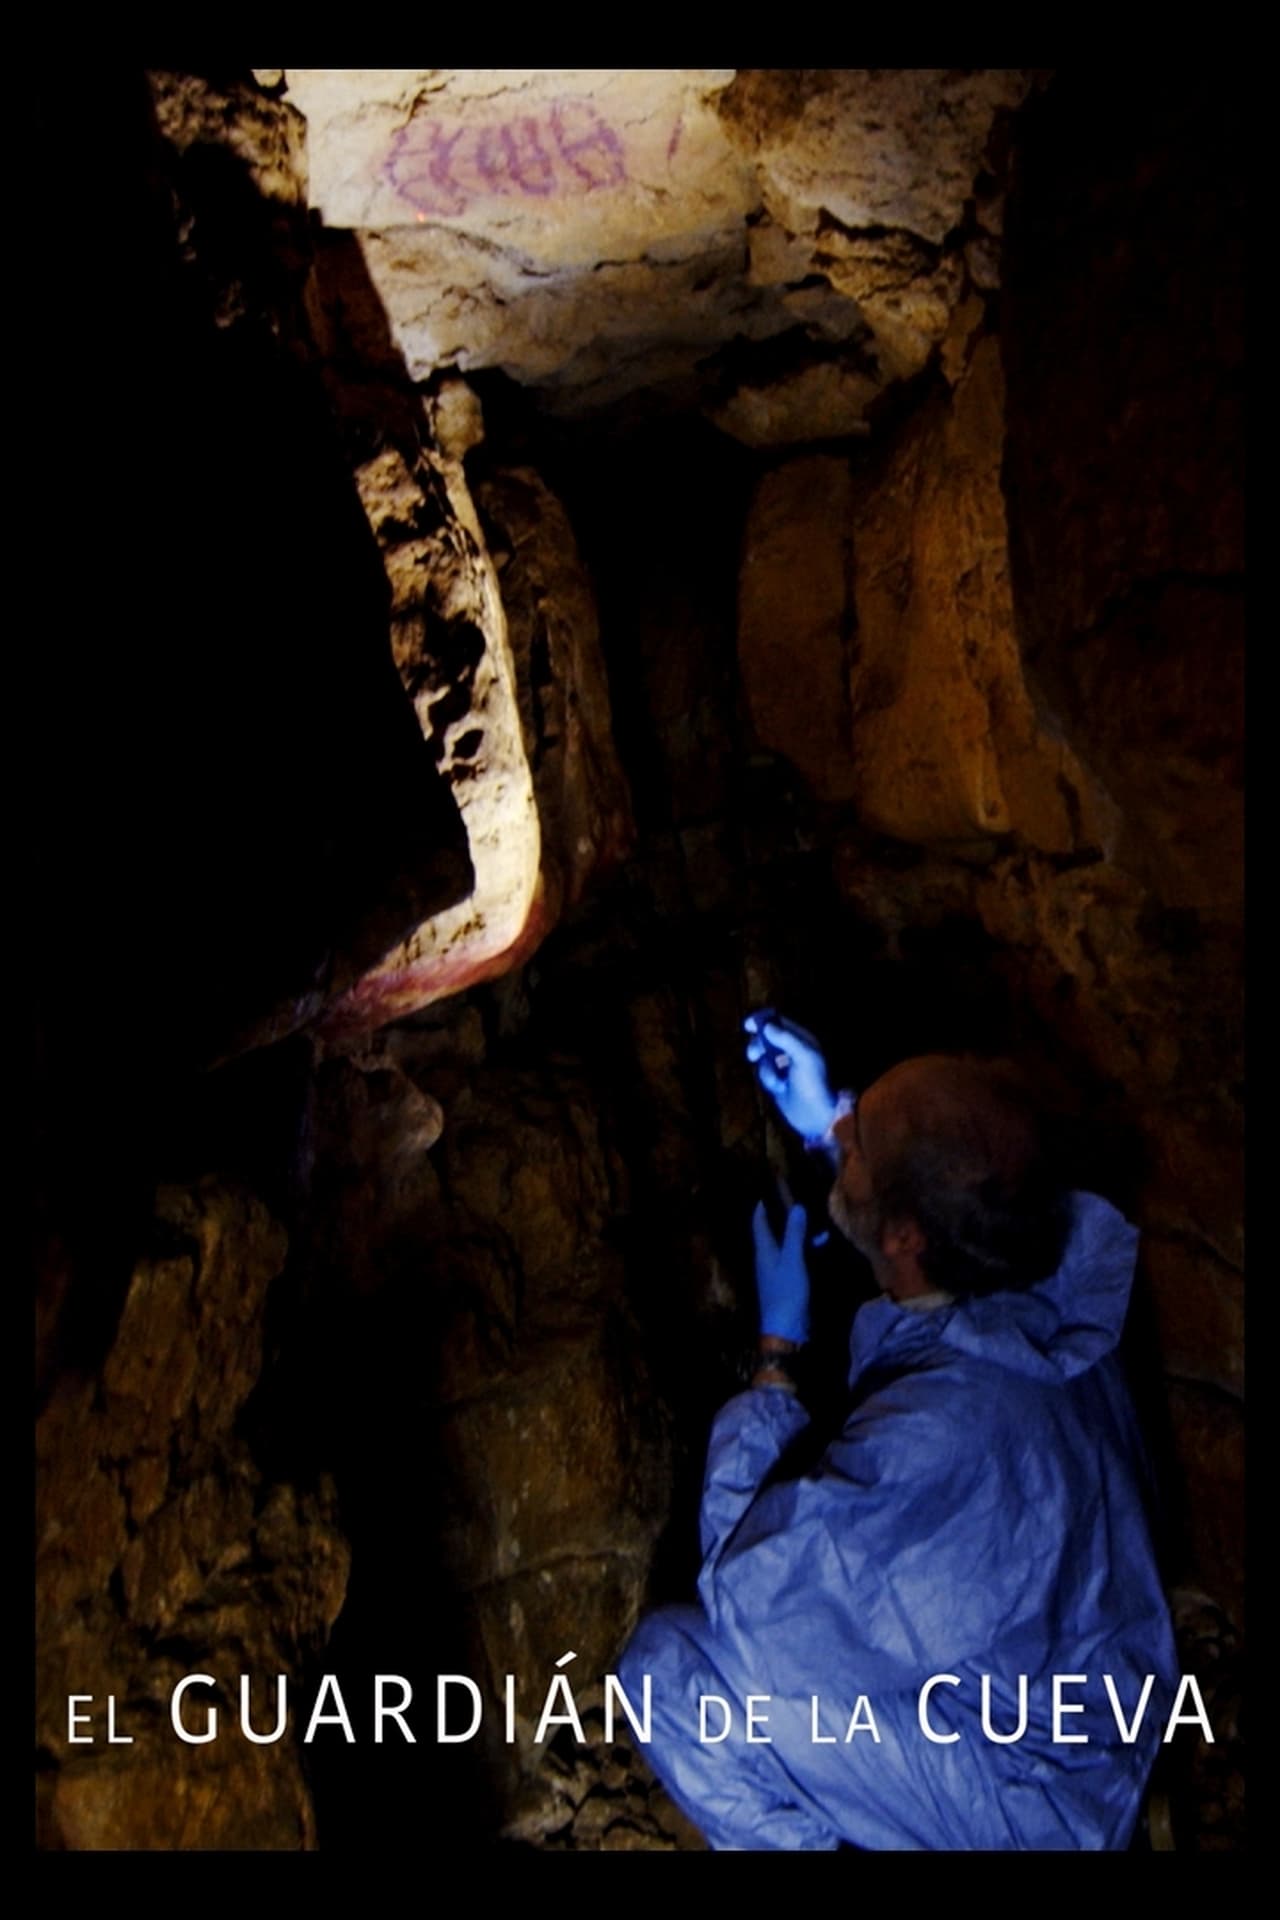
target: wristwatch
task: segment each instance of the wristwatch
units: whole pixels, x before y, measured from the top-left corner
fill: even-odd
[[[762,1350],[757,1343],[754,1352],[754,1358],[747,1377],[749,1386],[773,1386],[795,1393],[799,1393],[799,1381],[797,1375],[804,1372],[802,1357],[806,1349],[800,1346],[785,1350]],[[776,1378],[764,1380],[759,1379],[760,1374],[773,1374]]]

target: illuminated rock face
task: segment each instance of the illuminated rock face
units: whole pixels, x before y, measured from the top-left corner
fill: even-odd
[[[583,900],[591,880],[616,865],[629,852],[634,836],[628,787],[615,749],[609,690],[594,594],[565,509],[534,469],[500,471],[479,486],[477,500],[498,577],[514,665],[522,725],[542,833],[542,877],[546,914],[552,918]]]
[[[397,447],[387,447],[356,473],[362,499],[381,547],[391,588],[392,652],[422,729],[458,801],[476,878],[471,896],[421,924],[325,1015],[324,1031],[333,1036],[370,1029],[519,963],[535,946],[547,923],[540,877],[541,836],[533,786],[521,731],[514,667],[497,583],[458,460],[424,451],[415,462]]]
[[[478,401],[463,381],[446,378],[426,397],[414,391],[356,251],[331,232],[317,248],[299,307],[269,246],[242,261],[226,204],[214,193],[190,221],[222,327],[296,339],[296,350],[320,372],[389,588],[390,655],[407,700],[396,718],[425,742],[421,818],[408,794],[387,811],[385,838],[428,839],[437,813],[460,819],[471,870],[462,883],[419,894],[427,911],[414,915],[407,887],[377,889],[380,911],[357,956],[340,951],[309,994],[237,1037],[244,1046],[318,1017],[328,1039],[345,1041],[518,965],[533,952],[566,905],[578,902],[592,872],[617,860],[629,840],[629,802],[614,752],[594,601],[564,511],[535,473],[496,486],[488,525],[502,546],[505,578],[500,586],[464,472],[463,459],[484,436]],[[260,90],[283,79],[217,86],[186,75],[153,75],[151,94],[162,135],[196,180],[243,175],[270,221],[305,223],[305,124],[295,106]],[[588,192],[574,111],[552,109],[572,183]],[[333,565],[333,540],[316,535],[307,581]],[[370,758],[379,757],[356,706],[353,676],[351,719]],[[228,227],[215,258],[203,253],[221,221]],[[508,634],[507,600],[517,615],[515,649]],[[545,244],[560,217],[544,207]],[[376,613],[376,588],[363,580]]]
[[[310,199],[329,225],[375,230],[430,223],[555,266],[589,266],[624,247],[638,253],[665,240],[683,241],[746,210],[740,167],[722,137],[713,98],[733,77],[733,70],[369,70],[340,72],[290,69],[287,90],[311,128]],[[694,200],[702,202],[701,217],[690,215]]]
[[[385,447],[358,470],[357,481],[391,584],[392,650],[403,684],[463,816],[476,878],[470,897],[424,922],[327,1012],[322,1029],[331,1040],[358,1035],[517,966],[530,956],[566,906],[578,903],[592,874],[617,862],[631,841],[629,798],[613,745],[610,710],[594,600],[564,509],[533,470],[497,475],[482,492],[489,539],[497,543],[503,575],[498,573],[463,472],[461,454],[480,433],[478,408],[465,385],[453,381],[432,404],[433,450]]]
[[[744,73],[725,70],[288,71],[284,102],[239,140],[264,191],[284,197],[305,116],[308,196],[330,230],[354,228],[369,281],[411,378],[496,365],[574,412],[664,382],[751,446],[861,433],[869,408],[895,383],[916,373],[949,332],[965,286],[966,207],[981,206],[988,233],[1000,225],[992,133],[1030,84],[1025,73]],[[491,503],[523,523],[500,589],[462,467],[480,431],[466,387],[448,381],[428,405],[428,433],[382,440],[355,475],[391,584],[394,658],[417,718],[463,815],[476,880],[470,897],[422,922],[324,1013],[322,1032],[343,1041],[513,967],[529,956],[595,867],[611,864],[628,842],[628,805],[614,755],[591,599],[563,513],[535,475]],[[798,646],[794,626],[784,650],[812,661],[822,729],[801,718],[792,747],[825,791],[853,793],[848,758],[834,749],[845,712],[843,658]],[[181,141],[210,121],[200,90],[171,85],[162,102]],[[526,681],[536,644],[548,657],[559,717],[537,712]],[[916,680],[944,720],[956,689],[931,670],[926,648]],[[522,599],[520,659],[512,653],[503,594]],[[987,780],[977,804],[997,831],[1006,818]],[[789,682],[784,708],[793,712],[811,673]],[[742,352],[774,340],[767,369]],[[774,651],[787,623],[766,607]]]
[[[980,284],[996,283],[1001,125],[1032,84],[1024,71],[446,70],[290,70],[286,97],[306,118],[310,201],[329,227],[354,229],[412,377],[498,366],[563,411],[578,412],[641,390],[666,387],[751,445],[856,433],[870,404],[895,382],[918,371],[945,333],[968,273]]]

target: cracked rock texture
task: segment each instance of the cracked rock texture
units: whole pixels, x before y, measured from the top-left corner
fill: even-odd
[[[630,800],[612,738],[611,714],[594,597],[563,506],[532,469],[492,473],[475,501],[463,470],[463,456],[484,437],[479,408],[466,383],[449,379],[428,403],[430,445],[386,442],[356,470],[362,499],[383,553],[392,596],[392,651],[405,688],[465,823],[476,878],[469,898],[425,921],[325,1015],[323,1030],[331,1041],[346,1040],[519,965],[584,893],[590,880],[623,857],[631,841]]]
[[[456,798],[467,834],[476,879],[466,899],[421,923],[327,1013],[325,1029],[333,1037],[371,1028],[518,963],[545,930],[547,915],[541,876],[541,832],[518,708],[515,671],[496,579],[459,460],[440,449],[384,444],[356,470],[362,501],[380,545],[391,589],[392,654],[424,735]]]
[[[630,851],[634,835],[628,786],[617,755],[595,597],[565,509],[534,468],[498,472],[478,486],[477,501],[498,576],[513,657],[525,746],[532,775],[542,835],[542,875],[549,921],[581,902],[592,879],[605,873]]]
[[[348,1496],[357,1508],[372,1497],[419,1513],[426,1537],[382,1542],[374,1551],[389,1558],[385,1598],[375,1622],[348,1608],[338,1640],[367,1631],[374,1648],[394,1640],[400,1613],[433,1619],[433,1646],[457,1645],[459,1665],[497,1699],[506,1673],[519,1676],[515,1746],[505,1745],[491,1720],[482,1736],[502,1824],[524,1838],[561,1829],[570,1818],[548,1746],[533,1743],[552,1660],[572,1649],[574,1694],[582,1707],[601,1702],[601,1681],[638,1614],[662,1506],[668,1439],[626,1296],[622,1262],[608,1239],[626,1172],[606,1137],[591,1088],[565,1064],[527,1073],[481,1065],[486,1047],[475,1012],[455,1001],[453,1010],[387,1029],[361,1058],[327,1062],[318,1084],[311,1318],[317,1358],[300,1391],[350,1411],[338,1414],[339,1453],[346,1456]],[[394,1155],[424,1106],[446,1119],[432,1156]],[[363,1398],[376,1374],[377,1401]]]
[[[1068,854],[1099,845],[1115,810],[1034,706],[1019,654],[1009,573],[1005,506],[1000,484],[1005,405],[998,341],[989,334],[978,342],[955,387],[919,410],[885,455],[854,475],[848,460],[816,456],[776,466],[759,484],[747,521],[739,597],[739,654],[755,729],[763,744],[788,756],[827,800],[852,799],[865,828],[928,848],[982,842],[1014,833],[1039,852]]]
[[[1129,1108],[1141,1139],[1127,1199],[1145,1229],[1143,1271],[1174,1394],[1172,1443],[1196,1513],[1189,1565],[1238,1624],[1243,1600],[1238,1540],[1242,1365],[1242,648],[1238,257],[1229,217],[1239,193],[1226,140],[1206,181],[1198,176],[1186,106],[1174,87],[1156,91],[1136,128],[1099,81],[1097,101],[1080,81],[1055,87],[1028,109],[1011,206],[1000,334],[953,325],[936,389],[868,460],[813,456],[776,465],[759,483],[748,516],[739,588],[739,658],[756,738],[789,759],[824,803],[853,799],[858,824],[836,836],[835,871],[845,896],[900,956],[929,928],[976,924],[1018,994]],[[1096,111],[1124,125],[1082,197],[1067,156]],[[1189,275],[1218,287],[1221,304],[1206,308],[1187,285]]]
[[[1202,170],[1204,128],[1174,85],[1156,88],[1139,118],[1108,81],[1057,83],[1027,108],[1015,153],[998,333],[980,303],[953,313],[939,357],[940,380],[896,431],[862,458],[831,454],[783,461],[759,480],[748,514],[739,579],[738,655],[755,738],[794,766],[823,807],[852,804],[857,820],[835,832],[833,873],[844,896],[908,978],[929,942],[984,943],[983,967],[1063,1050],[1041,1067],[1051,1105],[1058,1066],[1095,1077],[1091,1182],[1115,1193],[1144,1229],[1131,1341],[1158,1351],[1163,1380],[1144,1389],[1147,1426],[1163,1466],[1166,1565],[1176,1574],[1183,1671],[1207,1674],[1219,1747],[1196,1747],[1173,1791],[1177,1845],[1212,1850],[1240,1844],[1243,1527],[1242,581],[1239,186],[1225,129]],[[1084,192],[1069,156],[1095,123],[1114,129]]]
[[[131,643],[105,677],[93,642],[67,655],[68,678],[80,674],[82,701],[51,688],[51,710],[67,717],[59,747],[102,798],[68,825],[53,866],[106,870],[101,907],[89,890],[82,917],[110,931],[102,987],[145,1046],[154,1020],[164,1072],[175,1032],[203,1063],[281,1038],[312,1020],[422,918],[466,896],[473,880],[463,821],[403,698],[387,645],[387,585],[324,391],[322,351],[309,323],[304,289],[309,267],[300,121],[288,104],[265,98],[245,77],[219,83],[163,72],[112,109],[143,157],[120,188],[117,237],[132,304],[121,326],[120,378],[101,428],[155,478],[149,499],[109,543],[107,595],[130,608]],[[106,167],[124,139],[120,124],[102,129]],[[106,847],[133,846],[137,868],[94,845],[99,833]],[[137,954],[152,948],[182,961],[140,966]],[[206,1009],[204,1023],[190,1021],[187,1005]]]
[[[332,1483],[308,1491],[264,1480],[236,1426],[261,1373],[265,1296],[285,1257],[285,1235],[254,1197],[208,1179],[193,1188],[163,1189],[157,1199],[152,1252],[133,1269],[113,1342],[98,1374],[63,1376],[37,1426],[38,1509],[37,1608],[41,1624],[37,1679],[40,1844],[69,1849],[298,1848],[314,1844],[315,1826],[295,1734],[276,1746],[255,1746],[226,1734],[207,1746],[181,1743],[169,1724],[169,1693],[185,1673],[209,1673],[217,1687],[197,1689],[189,1704],[190,1725],[200,1728],[204,1706],[214,1703],[226,1728],[237,1710],[240,1673],[255,1677],[254,1711],[260,1730],[274,1717],[276,1674],[297,1681],[305,1660],[321,1647],[345,1596],[350,1554],[336,1526]],[[93,1747],[70,1744],[67,1697],[87,1693]],[[106,1745],[106,1696],[116,1698],[115,1728],[133,1745]]]
[[[691,1593],[704,1439],[755,1324],[749,1219],[768,1169],[820,1211],[824,1172],[783,1134],[741,1054],[742,1015],[774,1003],[824,1035],[839,1082],[861,1087],[906,1053],[973,1045],[1025,1057],[1081,1166],[1144,1230],[1130,1354],[1168,1499],[1166,1550],[1185,1670],[1202,1676],[1219,1743],[1192,1754],[1173,1823],[1204,1849],[1239,1845],[1243,1604],[1239,161],[1225,99],[1187,80],[981,70],[260,72],[151,78],[150,211],[133,236],[119,359],[146,417],[115,431],[155,457],[145,542],[113,584],[155,629],[102,675],[112,763],[84,743],[74,827],[55,841],[48,895],[118,966],[94,997],[62,966],[42,1014],[41,1205],[50,1227],[40,1306],[39,1817],[45,1847],[379,1849],[445,1835],[451,1849],[684,1850],[700,1845],[624,1735],[605,1739],[601,1683],[642,1608]],[[311,1680],[320,1664],[348,1687],[358,1742],[180,1745],[167,1725],[167,1691],[183,1672],[210,1671],[228,1716],[238,1673]],[[813,1258],[817,1420],[840,1419],[849,1312],[865,1277],[836,1235]],[[469,1746],[430,1738],[435,1673],[520,1681],[513,1745],[493,1710]],[[373,1745],[366,1710],[373,1671],[413,1676],[418,1743]],[[67,1693],[113,1694],[132,1747],[68,1743]],[[533,1739],[553,1663],[567,1652],[586,1738]],[[148,695],[161,698],[162,726],[129,732]],[[184,961],[128,979],[138,950]]]
[[[970,277],[989,290],[997,283],[1005,124],[1036,78],[1023,70],[364,70],[287,70],[288,99],[306,117],[310,200],[329,227],[354,229],[412,377],[493,367],[541,391],[548,405],[571,414],[655,387],[707,410],[725,430],[756,446],[858,433],[870,407],[891,385],[920,371],[942,338]]]
[[[424,395],[411,385],[359,255],[336,235],[304,236],[298,219],[306,194],[298,110],[246,83],[160,73],[150,79],[157,124],[196,209],[182,224],[188,264],[224,332],[256,341],[283,337],[324,388],[336,421],[330,457],[343,455],[382,562],[383,582],[366,580],[375,613],[389,614],[389,652],[407,700],[396,715],[402,730],[410,709],[426,751],[418,801],[399,795],[384,826],[389,843],[454,834],[452,866],[432,847],[442,879],[383,891],[374,928],[360,925],[359,969],[343,947],[308,994],[237,1037],[240,1045],[281,1034],[318,1014],[329,1040],[349,1042],[392,1019],[521,963],[583,890],[591,871],[615,862],[628,842],[628,800],[614,751],[594,602],[563,510],[536,474],[493,483],[490,524],[503,545],[506,582],[500,587],[464,470],[465,457],[484,439],[479,402],[462,380],[446,378]],[[504,592],[518,612],[517,659],[509,637]],[[282,895],[298,885],[291,874],[276,881]],[[440,908],[414,917],[416,901]]]

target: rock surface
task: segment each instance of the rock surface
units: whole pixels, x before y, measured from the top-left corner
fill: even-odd
[[[479,485],[476,496],[506,613],[526,752],[531,769],[541,831],[542,879],[549,922],[582,900],[592,879],[614,867],[630,850],[634,836],[629,792],[614,743],[610,699],[595,598],[565,508],[534,469],[499,471]]]
[[[392,653],[423,732],[459,803],[476,878],[469,898],[420,924],[325,1015],[324,1029],[332,1038],[368,1030],[518,963],[536,944],[548,921],[541,876],[541,833],[520,721],[515,672],[497,580],[479,528],[459,457],[391,443],[361,464],[357,476],[363,502],[382,551],[391,587]]]
[[[1000,468],[1003,449],[1003,388],[997,341],[979,340],[954,390],[921,409],[884,455],[854,480],[848,461],[832,457],[786,462],[763,477],[752,502],[744,544],[739,603],[740,662],[757,737],[797,765],[824,800],[852,800],[867,828],[924,847],[983,842],[1012,834],[1043,853],[1064,854],[1099,842],[1108,822],[1106,798],[1037,715],[1024,677],[1015,630]]]
[[[181,1743],[168,1723],[171,1690],[186,1673],[209,1673],[217,1684],[191,1702],[190,1724],[197,1729],[210,1702],[229,1726],[238,1707],[239,1675],[253,1675],[260,1726],[274,1707],[275,1675],[297,1681],[343,1606],[349,1561],[330,1483],[311,1491],[265,1482],[236,1426],[261,1370],[264,1302],[286,1252],[283,1232],[251,1196],[210,1180],[158,1195],[154,1254],[139,1263],[131,1278],[113,1343],[98,1377],[63,1376],[37,1426],[38,1505],[37,1605],[41,1626],[37,1679],[41,1844],[59,1849],[295,1848],[313,1845],[315,1829],[296,1728],[278,1745],[258,1747],[228,1735],[206,1746]],[[92,1747],[70,1744],[68,1695],[88,1694]],[[106,1745],[106,1696],[115,1698],[117,1732],[133,1744]]]
[[[658,1521],[667,1445],[664,1422],[638,1349],[618,1256],[607,1243],[618,1172],[587,1085],[566,1066],[535,1075],[476,1066],[477,1037],[458,1002],[436,1024],[388,1028],[362,1061],[334,1060],[323,1069],[317,1118],[317,1209],[311,1225],[326,1331],[322,1369],[366,1352],[381,1381],[376,1400],[352,1402],[353,1473],[372,1475],[382,1502],[420,1509],[429,1466],[432,1537],[416,1554],[436,1599],[437,1643],[455,1631],[462,1665],[497,1700],[506,1673],[518,1676],[517,1744],[507,1747],[489,1723],[484,1737],[501,1820],[524,1838],[565,1825],[550,1747],[533,1743],[547,1682],[566,1649],[577,1655],[570,1677],[579,1706],[599,1705],[601,1682],[639,1611]],[[444,1111],[447,1124],[429,1158],[389,1147],[417,1125],[422,1104]],[[398,1603],[367,1624],[370,1660],[377,1660],[398,1616]],[[357,1504],[371,1494],[348,1482]]]
[[[1176,1523],[1169,1541],[1184,1670],[1204,1676],[1218,1742],[1193,1756],[1191,1845],[1239,1844],[1243,1419],[1240,725],[1236,168],[1227,113],[1191,84],[1016,73],[288,74],[152,77],[190,294],[241,370],[264,350],[271,377],[227,384],[240,418],[279,424],[275,381],[296,363],[335,418],[314,472],[359,478],[332,568],[267,569],[279,606],[392,637],[381,685],[315,730],[348,788],[281,778],[287,837],[323,883],[341,859],[346,919],[272,961],[267,927],[293,932],[306,887],[263,888],[268,914],[226,924],[244,1045],[286,1033],[418,928],[335,1014],[324,1048],[300,1036],[204,1077],[185,1118],[143,1078],[153,1157],[115,1160],[111,1128],[134,1029],[105,1079],[78,1030],[57,1028],[59,1139],[93,1140],[58,1177],[77,1196],[41,1294],[39,1808],[45,1846],[383,1849],[434,1819],[454,1846],[659,1851],[699,1845],[625,1740],[605,1738],[600,1683],[641,1607],[690,1593],[704,1434],[755,1323],[748,1219],[769,1169],[821,1210],[823,1175],[782,1135],[741,1056],[742,1014],[775,1003],[824,1034],[840,1081],[860,1087],[906,1052],[969,1045],[1023,1051],[1054,1107],[1078,1113],[1081,1177],[1117,1198],[1144,1228],[1130,1348]],[[229,1713],[237,1674],[307,1676],[321,1655],[357,1683],[386,1666],[520,1679],[516,1738],[447,1747],[391,1747],[281,1744],[177,1744],[165,1703],[179,1673],[208,1670]],[[853,1256],[831,1241],[813,1261],[817,1418],[840,1419]],[[462,906],[414,889],[430,790],[462,802],[482,892]],[[139,858],[136,917],[185,952],[177,876],[235,876],[253,840],[212,833],[206,860]],[[310,465],[255,463],[210,427],[200,458],[225,457],[231,509],[253,483],[293,504],[300,553],[315,552]],[[184,421],[149,512],[171,508],[171,606],[194,612]],[[66,1694],[114,1695],[132,1747],[70,1745]],[[566,1651],[586,1738],[533,1739],[548,1677]],[[264,763],[275,768],[314,662],[280,674]],[[169,1171],[142,1259],[122,1259],[135,1187]],[[485,391],[494,446],[459,367],[506,368],[535,395]],[[178,744],[165,783],[146,759],[140,822],[191,786]],[[299,103],[305,90],[314,197],[356,227],[306,227]],[[399,767],[435,778],[380,785],[388,692]],[[154,1036],[191,989],[189,966],[159,1013],[135,990]],[[601,434],[582,420],[610,395],[624,402]],[[681,399],[704,418],[642,421]],[[331,609],[324,580],[357,582]]]
[[[564,508],[536,473],[528,469],[491,475],[480,495],[484,529],[463,470],[463,457],[484,434],[478,407],[466,383],[450,379],[430,401],[431,447],[384,444],[357,472],[363,501],[382,550],[392,593],[392,648],[401,679],[465,822],[475,874],[472,896],[423,923],[325,1015],[323,1031],[332,1042],[344,1042],[520,964],[584,892],[592,875],[617,863],[631,842],[630,802],[612,739],[609,700],[594,599]]]
[[[354,229],[412,377],[498,366],[562,411],[577,412],[650,388],[705,406],[724,429],[755,445],[837,437],[862,430],[868,407],[892,384],[919,371],[942,338],[966,282],[965,247],[988,243],[983,284],[996,284],[1001,126],[1034,80],[1023,70],[292,70],[287,96],[306,118],[311,202],[329,227]]]
[[[1165,1369],[1181,1383],[1173,1404],[1177,1474],[1194,1477],[1196,1522],[1182,1543],[1189,1575],[1238,1618],[1235,1517],[1212,1524],[1199,1504],[1216,1472],[1228,1487],[1239,1470],[1242,1352],[1240,891],[1242,809],[1238,360],[1231,228],[1211,225],[1235,193],[1224,151],[1212,194],[1195,185],[1187,106],[1173,87],[1152,98],[1142,134],[1130,125],[1081,202],[1065,155],[1100,100],[1078,81],[1051,88],[1030,110],[1011,215],[1000,335],[987,330],[981,301],[956,310],[939,360],[943,382],[868,456],[786,460],[763,477],[753,498],[739,581],[739,659],[757,741],[784,756],[823,805],[852,802],[858,824],[836,849],[840,889],[901,960],[918,941],[975,924],[1016,997],[1124,1102],[1141,1137],[1123,1195],[1147,1232],[1145,1266]],[[1184,287],[1191,257],[1222,291],[1223,312],[1212,320]],[[1156,286],[1179,316],[1172,340],[1153,316]]]
[[[111,653],[83,622],[42,662],[37,711],[52,797],[40,817],[51,1043],[83,1020],[86,939],[96,940],[95,992],[116,1016],[67,1045],[80,1070],[120,1032],[130,1079],[144,1082],[270,1043],[302,1027],[422,917],[467,893],[471,877],[462,822],[413,721],[387,653],[385,584],[327,403],[301,293],[308,257],[299,116],[249,81],[158,72],[104,89],[86,140],[101,148],[103,179],[79,266],[52,247],[45,265],[56,319],[40,338],[51,367],[36,376],[52,407],[74,391],[66,376],[84,277],[119,280],[128,297],[113,311],[110,354],[119,373],[103,400],[97,431],[132,477],[97,494],[100,511],[79,541],[103,605],[128,613],[129,645]]]
[[[1011,501],[1011,566],[1028,669],[1117,807],[1111,898],[1080,931],[1089,941],[1095,1009],[1111,1003],[1093,1041],[1140,1110],[1150,1145],[1142,1221],[1154,1232],[1152,1280],[1169,1369],[1180,1379],[1171,1401],[1174,1442],[1189,1492],[1187,1563],[1197,1584],[1240,1626],[1239,1487],[1244,1443],[1239,1404],[1243,1154],[1242,892],[1243,888],[1243,198],[1246,169],[1233,110],[1169,74],[1149,90],[1135,116],[1110,77],[1074,75],[1048,91],[1027,116],[1009,209],[1003,335],[1009,394],[1006,481]],[[1113,129],[1082,192],[1063,145],[1099,123]]]

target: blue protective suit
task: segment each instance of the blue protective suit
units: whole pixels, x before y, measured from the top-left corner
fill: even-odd
[[[701,1607],[668,1608],[640,1623],[619,1670],[633,1700],[652,1675],[651,1766],[714,1847],[791,1848],[1117,1848],[1128,1844],[1176,1687],[1176,1653],[1144,1510],[1143,1449],[1114,1351],[1129,1298],[1138,1234],[1105,1200],[1078,1193],[1062,1268],[1034,1290],[911,1310],[883,1297],[858,1311],[852,1332],[852,1413],[815,1471],[793,1479],[774,1470],[808,1418],[794,1394],[764,1387],[737,1396],[718,1415],[711,1438],[702,1509]],[[980,1716],[982,1675],[991,1675],[990,1725],[999,1734],[1017,1728],[1019,1675],[1028,1675],[1028,1726],[1021,1741],[1001,1745],[985,1737]],[[733,1730],[724,1741],[699,1741],[699,1698],[708,1694],[730,1702]],[[1156,1676],[1138,1738],[1123,1743],[1103,1682],[1108,1673],[1130,1724],[1148,1673]],[[1088,1675],[1087,1685],[1064,1683],[1061,1731],[1088,1734],[1087,1744],[1053,1743],[1052,1676]],[[961,1738],[935,1745],[920,1727],[918,1700],[924,1682],[944,1673],[926,1702],[931,1728]],[[745,1740],[745,1697],[768,1696],[756,1705],[758,1742]],[[725,1711],[709,1707],[704,1730],[720,1733]],[[863,1729],[845,1740],[859,1694]]]

